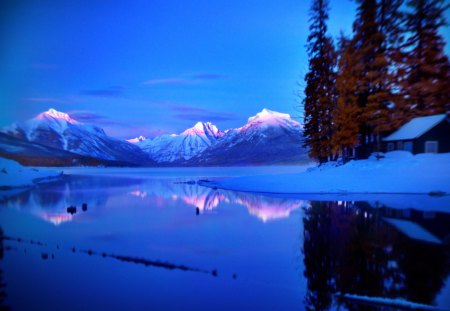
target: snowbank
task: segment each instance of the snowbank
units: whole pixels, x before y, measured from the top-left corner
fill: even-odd
[[[49,169],[25,167],[14,161],[3,158],[0,158],[0,190],[8,190],[12,188],[23,187],[30,186],[35,184],[53,180],[62,174],[60,172]]]
[[[337,295],[347,300],[351,300],[359,302],[372,304],[374,305],[391,307],[410,310],[435,310],[444,311],[448,309],[414,302],[405,300],[400,298],[394,298],[374,297],[364,296],[352,294],[339,294]]]
[[[440,154],[422,154],[416,155],[403,151],[396,151],[385,154],[385,158],[378,160],[374,157],[364,160],[352,161],[340,166],[330,163],[324,166],[312,168],[303,173],[260,176],[253,176],[225,179],[212,182],[200,182],[201,185],[239,191],[292,194],[301,193],[334,193],[338,194],[359,193],[410,193],[423,194],[443,192],[450,193],[450,153]]]

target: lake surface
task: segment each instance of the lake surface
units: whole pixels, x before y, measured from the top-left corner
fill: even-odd
[[[446,203],[449,199],[424,196],[338,197],[316,196],[278,197],[211,189],[196,185],[191,181],[253,174],[300,171],[305,168],[283,168],[225,169],[66,169],[70,175],[62,181],[25,191],[1,202],[0,223],[3,233],[0,248],[0,295],[0,309],[8,307],[12,310],[306,310],[395,310],[387,307],[339,298],[338,293],[401,299],[450,309],[450,208]],[[76,206],[76,213],[67,213],[68,206]]]

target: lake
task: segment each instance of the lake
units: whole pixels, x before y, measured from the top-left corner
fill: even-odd
[[[319,195],[271,196],[206,188],[195,184],[196,180],[255,174],[302,171],[306,168],[274,167],[270,168],[112,169],[67,169],[64,180],[23,191],[1,202],[0,221],[3,236],[0,249],[0,298],[0,309],[23,310],[306,310],[394,310],[376,303],[344,298],[338,293],[348,293],[361,296],[396,298],[450,309],[450,211],[447,204],[448,199],[425,196],[333,196]]]

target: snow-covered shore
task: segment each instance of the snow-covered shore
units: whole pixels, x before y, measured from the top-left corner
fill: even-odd
[[[339,167],[332,163],[318,167],[314,167],[303,173],[260,176],[252,176],[226,179],[210,182],[199,182],[205,186],[238,191],[287,194],[325,193],[334,194],[369,193],[400,193],[411,194],[450,193],[450,153],[440,154],[421,154],[415,155],[402,151],[393,151],[385,154],[384,158],[377,160],[374,156],[366,160],[351,161]]]
[[[57,170],[41,168],[25,167],[21,165],[15,161],[6,159],[4,158],[0,158],[0,189],[3,191],[9,190],[15,188],[19,188],[31,186],[40,183],[54,180],[60,176],[61,172]]]

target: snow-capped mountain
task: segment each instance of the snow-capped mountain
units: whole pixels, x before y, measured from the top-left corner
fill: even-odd
[[[254,116],[249,118],[247,123],[242,127],[222,132],[210,123],[199,122],[193,127],[177,135],[164,135],[151,139],[138,139],[128,140],[134,142],[152,157],[156,162],[172,165],[185,165],[189,166],[208,165],[238,165],[261,164],[290,163],[304,162],[309,160],[305,149],[302,148],[302,126],[287,114],[264,109]]]
[[[190,164],[195,165],[239,165],[262,164],[291,163],[305,162],[309,160],[307,152],[302,146],[303,139],[302,134],[302,127],[300,123],[292,119],[289,114],[280,113],[266,109],[264,109],[254,116],[249,118],[247,123],[243,126],[239,128],[229,130],[222,138],[199,155],[191,159]]]
[[[100,127],[79,122],[66,113],[50,109],[25,122],[16,123],[0,131],[0,156],[16,159],[27,165],[125,165],[169,165],[192,166],[272,164],[283,163],[296,163],[309,161],[306,150],[302,148],[302,126],[288,115],[266,109],[249,118],[247,123],[242,127],[221,131],[214,125],[209,122],[204,123],[200,122],[179,134],[164,135],[149,139],[142,136],[126,141],[119,140],[108,136]]]
[[[209,122],[204,123],[198,122],[193,127],[186,130],[180,134],[164,135],[159,136],[152,139],[141,139],[142,136],[128,141],[133,142],[144,151],[148,153],[153,159],[160,163],[182,161],[188,160],[200,154],[224,135],[217,127]]]
[[[136,143],[146,140],[146,137],[141,135],[141,136],[134,138],[126,140],[131,143]]]
[[[21,123],[16,123],[2,130],[3,133],[21,140],[35,143],[56,149],[68,151],[77,154],[110,161],[118,161],[137,164],[149,164],[151,161],[149,156],[136,146],[128,142],[120,140],[107,136],[103,130],[97,126],[81,123],[75,120],[65,113],[57,111],[54,109],[50,109],[42,113],[31,119]]]

